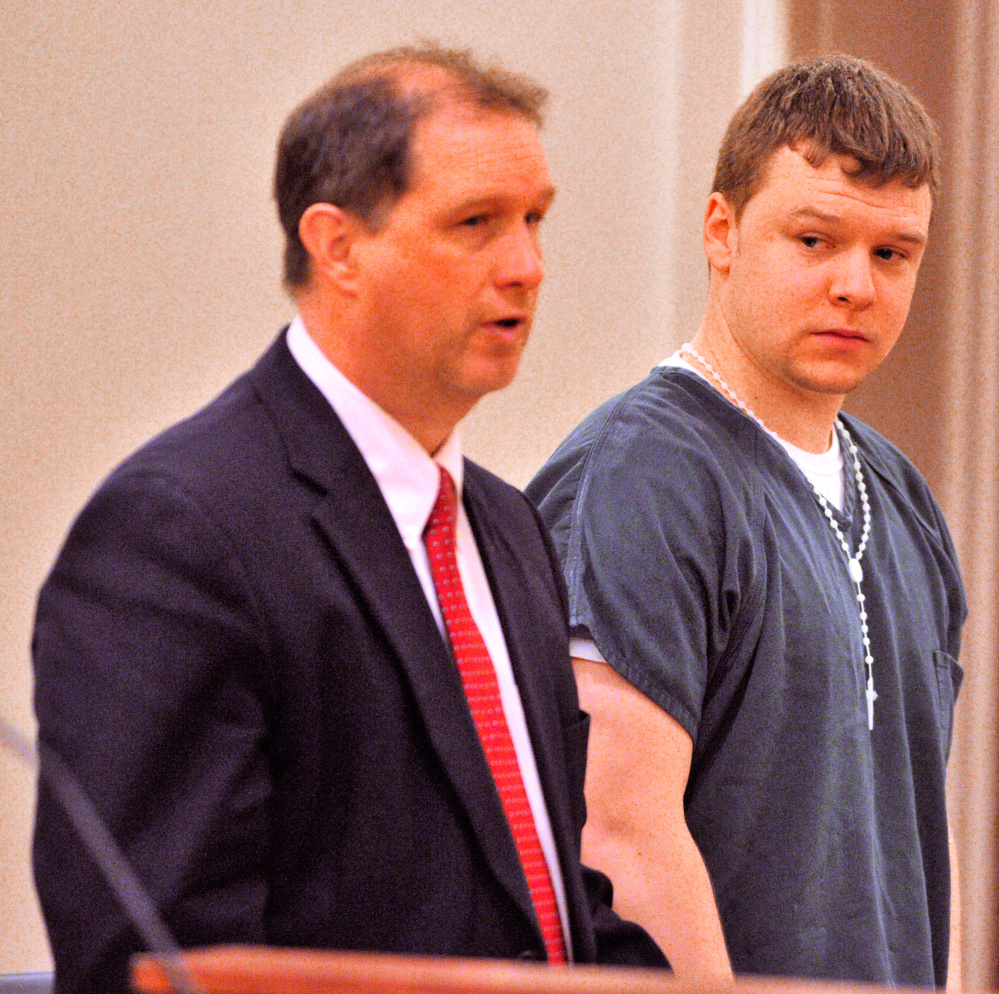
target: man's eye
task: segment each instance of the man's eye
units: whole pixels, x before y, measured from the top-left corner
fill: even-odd
[[[472,227],[478,227],[485,223],[487,219],[486,215],[480,214],[466,218],[461,222],[463,226]]]
[[[888,247],[884,247],[875,250],[875,256],[886,261],[892,261],[902,258],[901,253],[894,249]]]
[[[820,243],[820,237],[813,235],[804,235],[799,239],[806,248],[816,248]]]

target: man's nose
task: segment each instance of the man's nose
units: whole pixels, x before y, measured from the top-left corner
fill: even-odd
[[[541,249],[536,228],[525,222],[512,227],[501,240],[500,251],[497,268],[497,282],[501,285],[519,285],[532,290],[539,286],[545,275]]]
[[[866,248],[857,247],[843,252],[837,260],[830,287],[830,296],[837,302],[864,308],[874,302],[876,294],[873,269],[874,262]]]

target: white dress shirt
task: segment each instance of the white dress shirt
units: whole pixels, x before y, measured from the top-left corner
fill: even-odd
[[[502,704],[541,845],[553,883],[567,952],[572,958],[563,878],[521,701],[492,594],[461,497],[463,478],[463,459],[458,435],[455,431],[431,457],[412,435],[342,374],[322,352],[309,335],[300,317],[296,317],[289,328],[286,342],[296,362],[330,404],[358,448],[377,483],[402,538],[430,608],[446,642],[447,636],[422,536],[437,496],[440,464],[451,474],[459,496],[456,530],[456,551],[459,571],[471,614],[484,640],[497,675]]]

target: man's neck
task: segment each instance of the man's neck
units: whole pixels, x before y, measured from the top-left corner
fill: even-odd
[[[728,388],[753,414],[782,439],[807,452],[824,453],[830,448],[833,428],[843,402],[843,396],[809,391],[785,381],[753,360],[741,347],[727,328],[720,328],[706,316],[692,342],[694,349],[710,366]],[[710,383],[725,396],[726,392],[707,368],[693,361]]]
[[[372,362],[362,337],[353,335],[351,322],[345,317],[337,322],[321,309],[309,306],[310,301],[300,298],[298,302],[300,315],[309,336],[327,359],[357,388],[401,425],[432,456],[452,434],[460,421],[475,404],[465,398],[457,398],[449,405],[435,397],[429,400],[414,393],[411,379],[405,370],[392,370],[386,365]]]

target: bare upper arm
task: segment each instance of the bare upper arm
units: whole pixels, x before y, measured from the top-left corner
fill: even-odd
[[[691,737],[680,724],[605,663],[575,658],[573,664],[582,708],[592,716],[586,790],[593,830],[630,833],[658,824],[657,835],[661,830],[664,818],[683,820],[683,799],[689,774],[693,745]]]

